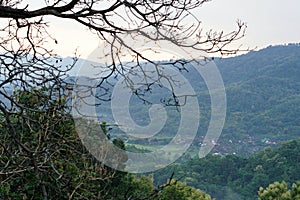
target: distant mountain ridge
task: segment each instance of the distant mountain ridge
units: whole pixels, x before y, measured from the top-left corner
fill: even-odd
[[[267,75],[272,75],[276,77],[281,77],[277,75],[280,75],[286,77],[285,75],[292,75],[293,79],[298,78],[297,75],[299,75],[299,67],[300,63],[298,62],[300,58],[300,44],[291,44],[287,45],[270,46],[266,48],[262,49],[258,51],[250,51],[249,53],[239,56],[230,58],[226,58],[215,61],[220,70],[222,74],[225,84],[234,82],[243,81],[254,77],[258,75],[260,76],[264,74]],[[290,73],[296,70],[298,74],[294,73]],[[285,69],[285,67],[293,67],[289,69]],[[280,74],[276,74],[275,72],[281,72]]]

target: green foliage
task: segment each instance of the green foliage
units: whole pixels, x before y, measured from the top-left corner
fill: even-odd
[[[211,199],[210,195],[206,194],[200,190],[190,186],[187,186],[186,183],[180,182],[176,180],[172,180],[168,185],[164,187],[164,189],[160,192],[158,196],[158,200],[171,200],[169,199],[176,200],[211,200]]]
[[[130,189],[128,192],[127,197],[130,199],[150,199],[150,198],[154,193],[155,192],[155,188],[153,182],[153,176],[147,176],[149,177],[142,175],[144,176],[138,177],[140,178],[134,177],[132,178],[129,184],[130,184]]]
[[[280,182],[282,183],[276,182],[275,182],[272,184],[271,184],[265,189],[262,187],[259,188],[258,195],[258,200],[299,200],[300,198],[300,182],[294,183],[293,182],[292,189],[293,190],[289,190],[288,187],[287,183],[284,181]]]
[[[291,196],[293,200],[294,199],[299,200],[300,198],[300,181],[296,181],[298,182],[292,184]]]
[[[99,196],[110,198],[118,184],[122,184],[122,178],[123,174],[103,166],[83,146],[75,128],[74,122],[66,107],[65,102],[49,95],[46,89],[32,89],[29,91],[17,91],[14,98],[16,98],[21,108],[15,112],[3,118],[1,123],[0,136],[0,199],[22,199],[26,198],[43,199],[47,198],[52,199],[81,198],[81,197],[93,199]],[[121,141],[117,141],[121,149],[125,146]]]

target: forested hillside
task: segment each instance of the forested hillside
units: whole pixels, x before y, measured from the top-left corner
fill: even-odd
[[[247,158],[237,155],[229,155],[225,156],[215,155],[208,155],[207,157],[200,159],[196,158],[183,163],[178,163],[168,167],[155,173],[155,180],[160,183],[166,180],[171,173],[174,173],[176,178],[180,178],[188,183],[187,184],[201,189],[210,194],[214,198],[221,200],[231,200],[235,199],[244,200],[242,199],[249,200],[257,199],[258,191],[259,187],[266,187],[271,183],[285,181],[290,185],[300,180],[300,139],[297,140],[289,141],[282,144],[279,148],[273,149],[269,147]]]
[[[222,59],[216,62],[221,72],[226,87],[228,102],[227,122],[223,131],[223,147],[231,144],[228,140],[232,141],[232,146],[229,151],[239,153],[248,154],[258,150],[263,146],[276,145],[282,141],[299,138],[300,128],[300,47],[297,43],[284,46],[270,46],[259,51],[253,51],[241,56],[232,58]]]
[[[227,112],[225,124],[222,134],[215,146],[214,153],[229,154],[238,154],[248,156],[268,146],[276,147],[283,141],[299,138],[300,129],[300,44],[289,44],[291,45],[271,46],[258,51],[252,51],[240,56],[229,58],[215,58],[214,60],[222,76],[225,85],[227,101]],[[210,97],[205,83],[202,77],[191,66],[187,65],[188,72],[183,70],[182,73],[188,80],[193,87],[197,94],[201,113],[198,134],[190,150],[191,153],[198,151],[201,144],[206,133],[210,118],[211,107]],[[152,103],[161,103],[161,101],[172,97],[171,92],[156,86],[152,86],[151,90],[144,93],[143,98],[146,102],[133,95],[131,99],[130,108],[131,116],[136,123],[142,125],[146,125],[150,122],[149,113],[149,109]],[[180,114],[175,108],[167,107],[168,115],[168,121],[160,133],[153,137],[150,144],[148,139],[139,140],[133,139],[127,140],[126,135],[116,129],[111,131],[113,136],[120,137],[124,137],[128,143],[139,145],[143,145],[150,148],[168,143],[176,133],[180,119]],[[101,120],[104,120],[114,124],[113,117],[111,113],[111,103],[102,101],[98,111]]]

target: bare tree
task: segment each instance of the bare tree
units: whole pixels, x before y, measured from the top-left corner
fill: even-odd
[[[53,178],[60,187],[66,187],[68,180],[64,180],[52,158],[59,148],[76,149],[73,144],[64,144],[64,137],[55,126],[61,122],[52,120],[53,115],[58,116],[65,111],[63,103],[66,86],[65,80],[67,73],[77,62],[76,53],[73,60],[66,64],[55,52],[47,48],[47,42],[58,43],[48,31],[52,21],[47,21],[47,16],[54,16],[60,19],[68,19],[89,29],[92,34],[97,34],[100,40],[105,40],[109,45],[111,63],[106,65],[108,72],[103,77],[99,86],[111,76],[118,75],[124,76],[129,86],[132,82],[127,74],[134,74],[137,69],[143,71],[141,60],[153,63],[158,69],[159,65],[132,47],[124,38],[124,33],[138,40],[139,36],[155,41],[166,40],[178,46],[208,53],[218,53],[222,55],[236,53],[238,49],[227,49],[227,45],[244,36],[245,24],[237,21],[237,30],[227,33],[210,31],[203,34],[200,21],[192,15],[192,10],[211,0],[164,0],[160,1],[136,0],[105,1],[99,0],[45,0],[40,2],[40,8],[32,9],[31,2],[20,0],[0,0],[0,120],[1,126],[6,128],[9,137],[1,138],[8,144],[0,144],[1,156],[11,156],[6,162],[2,161],[0,173],[2,182],[14,179],[18,174],[32,170],[34,175],[39,182],[44,199],[48,198],[47,189],[41,176],[49,167],[56,174]],[[120,48],[125,48],[134,55],[134,65],[127,66],[121,59]],[[25,130],[34,133],[39,133],[39,128],[44,134],[27,137],[38,142],[33,144],[28,144],[23,135]],[[184,69],[185,60],[173,60],[163,64],[172,64],[180,70]],[[163,75],[157,70],[157,78],[147,83],[147,88],[159,81]],[[15,161],[12,154],[23,155],[29,159]],[[50,131],[59,138],[46,139]],[[192,17],[195,21],[186,25],[187,17]],[[191,37],[195,37],[192,43],[185,42]],[[26,167],[25,162],[31,162],[31,168]],[[74,189],[74,194],[80,187],[79,183]],[[164,77],[168,79],[172,85],[172,77]],[[45,103],[45,94],[50,102]],[[40,127],[31,127],[37,123]],[[51,105],[55,102],[58,102],[56,106]],[[56,141],[56,146],[50,143]],[[38,99],[25,99],[34,97]],[[138,90],[133,91],[138,95]],[[38,119],[34,113],[38,113]],[[16,124],[14,120],[20,120]]]
[[[48,31],[48,27],[52,24],[45,19],[50,15],[63,19],[69,19],[80,24],[84,27],[88,27],[92,32],[98,35],[100,39],[108,41],[111,46],[110,51],[111,63],[106,66],[110,71],[110,73],[106,73],[108,77],[115,73],[123,75],[140,67],[139,62],[141,60],[151,61],[151,59],[146,57],[138,51],[130,46],[123,38],[124,34],[130,34],[134,37],[141,35],[151,40],[167,40],[179,46],[186,47],[208,53],[217,53],[226,54],[235,53],[237,49],[231,50],[226,48],[227,45],[242,37],[244,33],[245,24],[238,22],[237,30],[226,34],[222,32],[218,32],[210,31],[206,33],[202,33],[201,24],[197,18],[193,17],[194,21],[187,26],[185,19],[192,16],[191,11],[209,1],[210,0],[190,1],[192,0],[168,1],[146,1],[142,0],[126,1],[114,1],[104,2],[100,0],[72,0],[68,1],[58,0],[54,1],[48,0],[44,0],[44,5],[37,9],[30,9],[32,3],[20,0],[2,0],[0,6],[0,13],[1,23],[0,30],[1,74],[1,80],[0,84],[1,88],[5,88],[5,85],[14,83],[18,86],[26,87],[45,84],[48,82],[56,82],[58,77],[62,77],[75,63],[71,63],[67,66],[60,65],[61,58],[55,58],[56,53],[51,50],[47,49],[47,42],[57,42]],[[119,54],[120,48],[126,48],[134,54],[137,65],[128,67],[122,65]],[[195,37],[194,43],[186,43],[187,39],[193,36]],[[0,94],[8,98],[7,93],[2,89]],[[121,69],[115,66],[121,63]],[[178,60],[170,64],[178,64]],[[8,102],[13,102],[11,98]]]

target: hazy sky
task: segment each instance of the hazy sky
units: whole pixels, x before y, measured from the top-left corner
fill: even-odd
[[[238,44],[242,44],[245,48],[248,47],[253,48],[258,47],[258,49],[265,47],[269,45],[300,42],[300,0],[288,0],[284,1],[280,0],[213,0],[196,9],[194,12],[202,22],[205,30],[211,29],[218,30],[230,31],[235,29],[237,19],[247,23],[246,37],[238,42]],[[75,49],[78,48],[78,51],[84,59],[99,43],[96,36],[90,34],[88,30],[67,20],[59,21],[54,20],[55,23],[51,23],[51,29],[54,33],[53,36],[58,39],[59,44],[54,47],[62,56],[72,56]]]
[[[246,46],[262,48],[271,44],[278,44],[300,42],[300,0],[288,0],[284,1],[280,0],[213,0],[202,7],[196,12],[206,26],[211,26],[216,29],[221,29],[230,30],[235,20],[239,19],[247,23],[248,28],[247,29],[245,38],[241,42]]]

